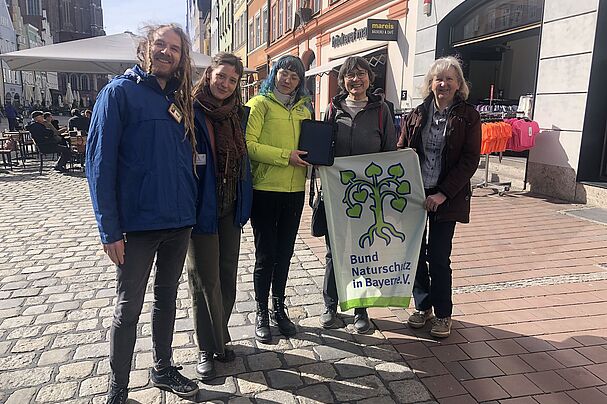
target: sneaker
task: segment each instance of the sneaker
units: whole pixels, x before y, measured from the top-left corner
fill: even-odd
[[[199,355],[199,359],[198,363],[196,367],[196,371],[199,376],[199,380],[208,380],[214,378],[216,374],[214,363],[214,358],[213,360],[214,355],[210,352],[206,351],[201,351]]]
[[[234,361],[236,357],[234,350],[228,348],[224,348],[224,354],[214,353],[213,358],[218,361],[224,363],[226,363]]]
[[[353,326],[355,331],[360,334],[365,333],[370,330],[370,323],[367,311],[364,307],[355,309],[355,314]]]
[[[108,393],[107,404],[126,404],[128,395],[128,391],[127,387],[117,388],[119,387],[112,387]]]
[[[447,338],[450,334],[452,324],[451,317],[440,318],[436,317],[434,321],[431,330],[429,334],[437,338]]]
[[[181,397],[190,397],[196,395],[199,390],[198,385],[193,381],[182,375],[179,371],[182,367],[171,366],[159,371],[154,368],[151,368],[150,377],[152,385],[161,389],[172,392]]]
[[[429,309],[424,311],[416,310],[413,314],[408,317],[407,324],[412,328],[423,328],[426,322],[434,317],[432,310],[433,309]]]
[[[322,327],[327,329],[332,328],[336,325],[337,319],[337,314],[335,309],[327,307],[324,312],[320,317],[320,323]]]

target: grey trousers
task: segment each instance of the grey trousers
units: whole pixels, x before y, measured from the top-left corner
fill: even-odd
[[[156,270],[154,282],[154,298],[152,312],[152,335],[154,360],[156,368],[161,369],[171,365],[173,332],[175,319],[177,290],[185,259],[191,228],[184,228],[153,231],[131,232],[126,235],[124,264],[117,266],[117,301],[110,333],[110,365],[112,373],[111,382],[113,386],[124,387],[128,385],[133,353],[137,335],[137,325],[144,301],[148,281],[154,259],[156,257]]]
[[[189,245],[186,264],[193,303],[193,309],[196,340],[199,350],[223,354],[226,343],[231,341],[228,329],[228,322],[235,303],[237,278],[238,260],[240,248],[240,237],[241,229],[234,224],[234,211],[233,208],[218,218],[218,234],[192,234]]]

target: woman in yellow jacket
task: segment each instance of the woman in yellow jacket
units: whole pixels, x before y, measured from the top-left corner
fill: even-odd
[[[292,337],[296,332],[295,326],[290,320],[285,310],[285,290],[289,268],[304,202],[307,163],[301,157],[306,154],[298,149],[301,121],[311,118],[310,103],[304,84],[304,66],[299,58],[288,55],[282,57],[275,63],[261,88],[260,94],[249,101],[250,113],[247,126],[247,145],[252,166],[253,182],[253,200],[251,218],[255,242],[254,286],[257,309],[255,332],[257,341],[266,342],[271,341],[270,318],[268,307],[269,292],[271,288],[273,308],[271,319],[283,335]]]

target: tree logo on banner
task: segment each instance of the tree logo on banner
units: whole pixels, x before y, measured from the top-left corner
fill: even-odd
[[[351,170],[340,171],[340,179],[342,184],[347,186],[345,190],[343,202],[347,205],[346,215],[351,218],[357,219],[362,216],[364,204],[370,200],[369,210],[374,214],[374,222],[359,239],[359,245],[362,249],[367,240],[369,248],[374,242],[376,236],[384,240],[388,246],[391,241],[391,236],[395,237],[404,242],[406,235],[399,231],[390,223],[384,219],[384,201],[389,198],[391,208],[402,213],[407,205],[406,195],[410,194],[410,182],[402,178],[405,174],[403,166],[399,163],[390,166],[387,171],[388,176],[382,179],[383,169],[372,161],[366,168],[364,174],[369,180],[357,177],[355,172]]]

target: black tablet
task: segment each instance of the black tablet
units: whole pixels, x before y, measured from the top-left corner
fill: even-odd
[[[306,151],[307,155],[302,157],[303,160],[314,165],[329,166],[333,165],[334,159],[334,124],[329,122],[310,120],[304,120],[302,123],[298,150]]]

